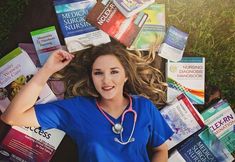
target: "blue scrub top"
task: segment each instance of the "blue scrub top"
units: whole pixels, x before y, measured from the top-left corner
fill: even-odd
[[[61,100],[45,104],[36,105],[35,110],[37,119],[42,129],[56,128],[64,131],[73,138],[77,145],[79,161],[84,162],[137,162],[149,162],[149,159],[146,146],[150,144],[150,147],[156,147],[164,143],[173,133],[169,126],[167,124],[158,110],[150,100],[140,96],[132,96],[133,108],[137,113],[137,119],[133,137],[136,141],[123,145],[114,141],[114,137],[120,139],[120,135],[114,134],[112,130],[112,125],[99,110],[97,107],[95,98],[85,97],[80,96],[64,100]],[[123,140],[125,141],[129,138],[133,124],[133,113],[127,113],[124,122]],[[111,120],[115,123],[121,123],[121,116],[116,119],[106,113]]]

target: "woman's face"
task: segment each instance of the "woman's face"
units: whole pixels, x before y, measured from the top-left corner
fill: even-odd
[[[115,97],[119,97],[123,95],[123,88],[125,83],[127,79],[124,68],[116,56],[112,55],[104,55],[98,57],[93,64],[92,69],[92,79],[95,87],[98,92],[102,97],[104,99],[114,99]]]

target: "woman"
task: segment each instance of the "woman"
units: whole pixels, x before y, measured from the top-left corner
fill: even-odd
[[[43,129],[56,128],[64,131],[73,138],[77,145],[79,158],[80,162],[126,162],[133,161],[144,162],[148,161],[157,162],[162,162],[167,161],[168,155],[168,150],[165,142],[173,133],[154,105],[148,98],[152,100],[157,104],[162,104],[164,100],[164,90],[166,86],[162,81],[161,72],[151,66],[151,64],[154,59],[154,53],[144,56],[137,52],[132,53],[128,51],[122,46],[118,44],[109,43],[88,49],[74,59],[73,55],[61,50],[54,52],[45,64],[31,80],[22,89],[14,98],[7,109],[1,117],[3,121],[11,125],[16,125],[40,127]],[[35,105],[36,100],[41,90],[51,75],[59,71],[71,62],[71,64],[64,71],[68,87],[69,95],[76,95],[78,96],[45,104]],[[149,161],[147,147],[150,147],[153,155]],[[130,94],[142,94],[140,96]]]

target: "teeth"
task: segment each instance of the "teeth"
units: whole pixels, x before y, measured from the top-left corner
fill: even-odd
[[[102,89],[107,90],[109,90],[113,88],[113,85],[112,87],[108,86],[110,87],[102,87]]]

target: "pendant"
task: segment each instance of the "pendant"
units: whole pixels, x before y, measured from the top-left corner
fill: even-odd
[[[112,126],[112,131],[116,134],[120,134],[123,130],[123,128],[121,124],[117,123],[116,124]]]

